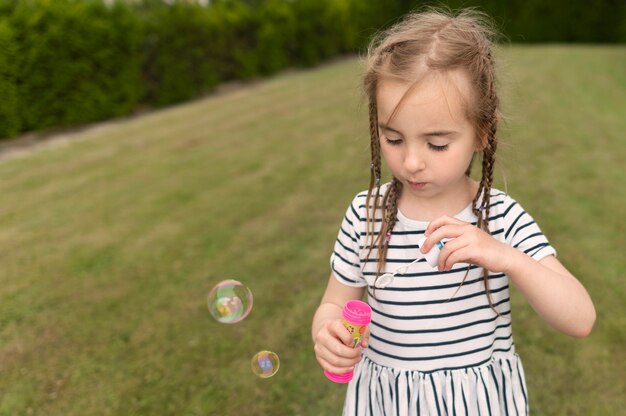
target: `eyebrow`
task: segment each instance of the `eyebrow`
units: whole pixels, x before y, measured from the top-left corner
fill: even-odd
[[[440,131],[435,131],[424,133],[423,136],[432,137],[450,136],[456,134],[454,133],[458,133],[455,131],[444,130]]]
[[[459,132],[452,130],[437,130],[428,132],[422,134],[422,136],[427,137],[434,137],[451,136],[456,134]],[[399,131],[391,127],[384,123],[379,123],[379,127],[386,130],[402,135],[403,134]]]
[[[384,123],[380,123],[378,124],[381,129],[383,129],[394,132],[395,133],[402,135],[403,134],[399,131],[391,127]]]

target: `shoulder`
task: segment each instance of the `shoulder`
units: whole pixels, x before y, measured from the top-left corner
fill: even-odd
[[[509,194],[506,192],[492,187],[490,194],[490,216],[496,215],[501,218],[503,217],[508,218],[516,217],[522,214],[527,214],[525,210],[519,202]]]
[[[501,214],[506,211],[511,209],[511,208],[518,203],[509,195],[505,192],[501,190],[496,188],[492,188],[490,193],[489,206],[490,212],[492,215],[497,214]]]
[[[518,202],[517,200],[507,193],[496,188],[492,188],[490,195],[489,208],[489,220],[492,225],[494,230],[503,231],[507,236],[510,232],[510,228],[514,226],[529,223],[533,219]]]
[[[369,206],[371,210],[375,205],[375,200],[378,196],[380,199],[377,206],[379,206],[389,186],[389,183],[385,183],[378,188],[374,187],[371,192],[367,189],[361,191],[356,194],[352,200],[348,209],[348,213],[352,212],[360,221],[365,221],[367,216],[367,207]]]
[[[510,242],[514,247],[522,249],[529,252],[538,248],[543,249],[549,245],[540,228],[531,214],[527,212],[519,202],[508,194],[496,189],[492,189],[490,201],[490,224],[492,224],[496,233],[500,232],[505,241]]]
[[[365,217],[365,207],[368,193],[367,190],[358,192],[352,199],[349,205],[346,213],[346,217],[352,219],[356,219],[359,221],[363,221]]]

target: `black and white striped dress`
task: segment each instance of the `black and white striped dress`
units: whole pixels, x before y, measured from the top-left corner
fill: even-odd
[[[369,303],[373,311],[370,344],[349,385],[343,415],[528,415],[528,399],[521,362],[515,351],[512,335],[508,277],[501,273],[491,273],[489,279],[492,300],[499,315],[495,313],[488,300],[480,266],[470,265],[458,263],[449,272],[438,272],[422,259],[396,275],[390,286],[374,289],[378,252],[374,249],[366,262],[369,242],[366,242],[366,192],[361,192],[354,198],[342,223],[330,262],[335,278],[342,283],[351,286],[367,287]],[[518,249],[537,260],[556,253],[531,216],[507,194],[495,189],[491,191],[489,228],[493,237]],[[421,256],[416,243],[423,235],[428,223],[407,218],[399,210],[398,220],[392,232],[384,271],[391,273]],[[454,217],[463,221],[477,223],[469,206]],[[381,195],[386,191],[386,183],[381,189]],[[380,219],[376,224],[376,232],[380,227]]]

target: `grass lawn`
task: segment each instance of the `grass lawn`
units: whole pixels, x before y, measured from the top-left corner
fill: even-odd
[[[328,382],[313,357],[309,326],[329,274],[328,260],[343,213],[356,192],[366,188],[369,179],[366,107],[359,90],[360,60],[347,59],[310,71],[288,73],[234,91],[82,132],[75,140],[0,161],[0,415],[339,415],[345,387]],[[557,249],[560,260],[589,288],[599,314],[592,336],[579,341],[560,334],[543,324],[517,292],[513,291],[513,321],[517,349],[524,361],[533,415],[613,415],[626,407],[626,330],[624,270],[626,179],[626,48],[622,46],[517,46],[500,49],[502,90],[506,120],[502,129],[496,187],[506,188],[536,219]],[[207,311],[206,294],[223,279],[237,279],[251,287],[255,304],[249,317],[236,325],[217,324]],[[281,357],[281,369],[272,379],[259,379],[250,372],[250,359],[258,350],[273,350]]]

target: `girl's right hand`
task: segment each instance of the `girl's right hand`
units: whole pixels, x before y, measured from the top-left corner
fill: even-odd
[[[335,319],[324,322],[315,337],[314,349],[317,360],[323,369],[335,374],[343,374],[354,369],[354,366],[361,360],[361,346],[352,349],[353,340],[352,336],[342,323],[341,319]],[[368,328],[363,335],[362,347],[367,347],[369,332]]]

